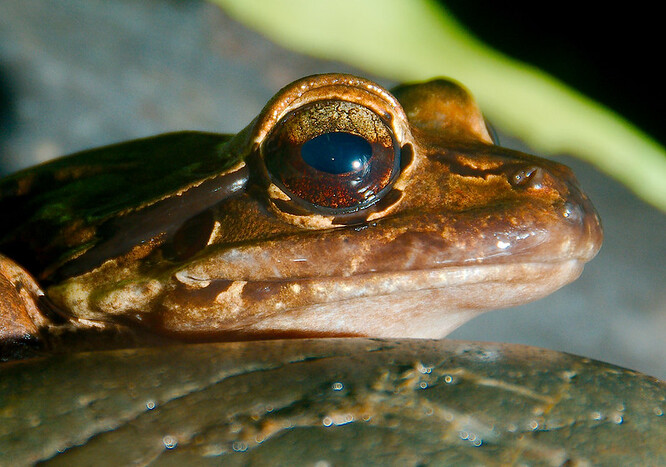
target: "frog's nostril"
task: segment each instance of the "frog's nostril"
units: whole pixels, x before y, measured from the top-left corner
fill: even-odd
[[[530,166],[522,167],[513,173],[509,178],[509,182],[516,187],[526,187],[539,188],[540,185],[543,179],[543,169],[537,166],[532,165]]]

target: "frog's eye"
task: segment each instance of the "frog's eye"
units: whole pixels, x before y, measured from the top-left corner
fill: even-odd
[[[310,210],[333,214],[353,212],[367,207],[379,200],[399,173],[400,169],[399,147],[389,126],[374,112],[367,108],[351,102],[330,100],[314,102],[289,113],[279,121],[264,143],[262,149],[266,166],[272,181],[294,201]]]

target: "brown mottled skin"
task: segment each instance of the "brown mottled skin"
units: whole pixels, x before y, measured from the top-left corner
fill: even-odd
[[[480,312],[535,300],[574,280],[600,247],[602,236],[598,217],[567,166],[493,145],[479,109],[464,88],[444,79],[396,88],[392,94],[371,82],[348,75],[330,74],[303,78],[280,91],[249,126],[234,137],[189,132],[170,134],[84,152],[19,173],[0,182],[0,208],[9,213],[0,231],[0,252],[7,257],[0,265],[0,336],[11,359],[17,343],[31,343],[48,351],[155,344],[177,340],[241,340],[295,336],[441,337]],[[308,121],[324,121],[328,125],[386,146],[392,138],[401,162],[391,181],[368,205],[341,210],[318,208],[294,198],[266,167],[277,128],[286,128],[288,146],[318,135]],[[316,102],[320,113],[292,128],[285,117]],[[384,130],[355,111],[360,105],[380,118]],[[24,265],[27,273],[8,258]]]

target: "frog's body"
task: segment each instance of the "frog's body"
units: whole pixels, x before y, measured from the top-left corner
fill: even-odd
[[[25,271],[6,259],[4,296],[27,305],[21,316],[6,321],[4,335],[9,341],[27,335],[49,342],[64,331],[94,329],[120,334],[134,341],[157,335],[171,338],[229,340],[287,336],[441,337],[481,311],[527,302],[547,294],[578,277],[584,263],[595,255],[602,239],[597,215],[566,166],[494,146],[478,107],[460,86],[444,80],[396,88],[394,96],[372,82],[343,74],[306,77],[281,90],[247,128],[234,137],[190,132],[165,135],[80,153],[11,176],[0,183],[0,203],[6,220],[0,233],[0,251],[20,264],[45,287],[47,301]],[[327,159],[314,159],[322,152],[339,150],[321,139],[335,136],[349,149]]]

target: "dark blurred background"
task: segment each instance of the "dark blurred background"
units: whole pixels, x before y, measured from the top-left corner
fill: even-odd
[[[305,57],[283,49],[233,21],[213,5],[202,1],[60,0],[2,0],[0,6],[0,173],[7,173],[58,156],[86,148],[182,128],[235,133],[248,123],[278,88],[295,79],[314,72],[343,71],[364,75],[388,86],[395,84],[343,64]],[[509,310],[485,314],[455,332],[452,337],[479,340],[519,342],[571,352],[615,363],[666,378],[666,296],[664,282],[666,215],[642,202],[625,188],[584,163],[564,155],[554,155],[572,166],[604,220],[606,239],[600,255],[587,266],[580,280],[539,302]],[[477,35],[509,55],[531,62],[620,113],[664,143],[664,98],[662,76],[656,71],[663,54],[663,39],[657,37],[659,14],[632,4],[632,10],[607,7],[587,11],[573,3],[498,6],[459,1],[444,3]],[[519,141],[500,133],[503,144],[533,153]]]
[[[473,2],[456,0],[440,2],[460,20],[470,31],[495,48],[517,59],[530,63],[555,76],[572,87],[614,110],[666,146],[666,95],[662,62],[664,54],[664,23],[660,8],[654,3],[638,2],[601,5],[597,3],[575,1],[560,1],[552,3],[534,2]]]

